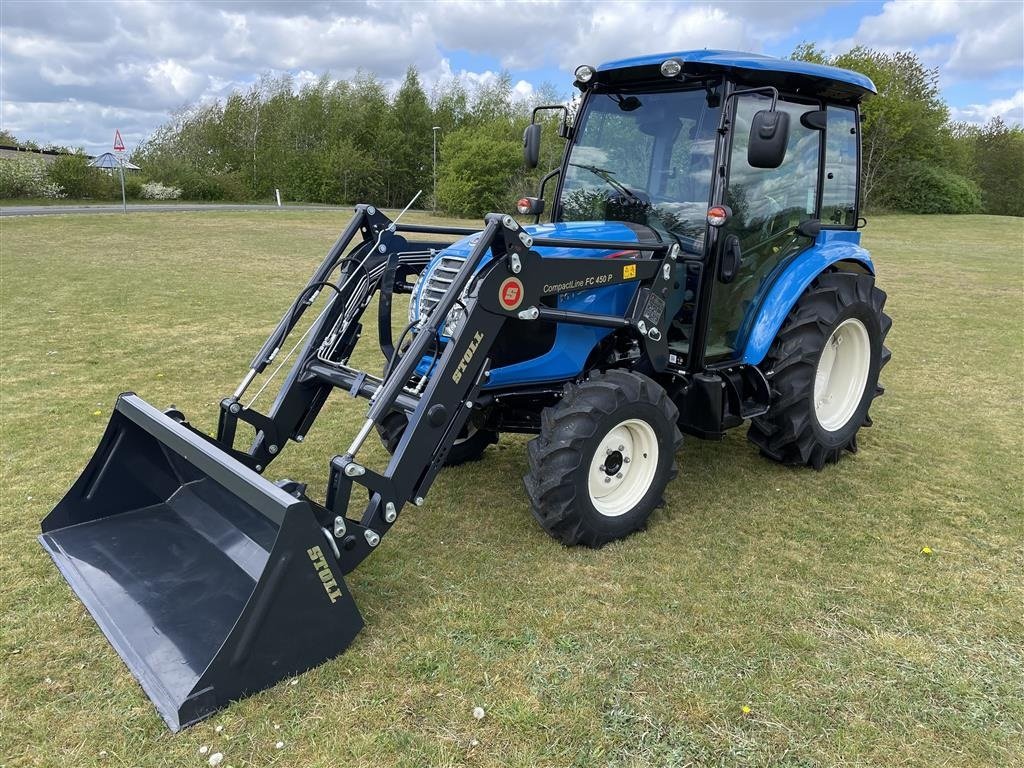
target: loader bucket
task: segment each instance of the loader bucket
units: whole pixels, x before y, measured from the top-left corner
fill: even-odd
[[[308,502],[286,493],[197,434],[130,393],[120,397],[97,452],[70,491],[42,523],[41,543],[173,731],[198,721],[235,700],[319,664],[345,650],[364,624]]]

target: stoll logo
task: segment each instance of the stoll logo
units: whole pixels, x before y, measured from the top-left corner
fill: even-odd
[[[517,278],[513,277],[509,277],[502,282],[499,288],[499,302],[504,309],[508,311],[512,311],[518,308],[523,301],[524,289],[522,282]]]
[[[342,597],[342,593],[319,546],[315,546],[307,550],[307,552],[330,600],[333,603]]]
[[[452,376],[453,381],[457,384],[461,379],[481,341],[483,340],[484,336],[482,332],[478,331],[475,334]]]

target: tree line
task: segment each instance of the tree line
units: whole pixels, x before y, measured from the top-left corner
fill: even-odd
[[[370,202],[387,207],[403,207],[422,189],[417,208],[436,207],[449,214],[475,217],[492,210],[511,210],[516,198],[535,190],[541,174],[558,165],[564,144],[557,136],[557,118],[543,119],[542,158],[536,171],[522,167],[521,136],[535,105],[565,101],[555,88],[545,84],[529,98],[517,97],[508,73],[472,88],[456,78],[439,84],[428,95],[415,68],[410,68],[395,93],[369,73],[341,81],[325,75],[300,87],[290,75],[260,77],[253,85],[218,102],[193,105],[176,113],[131,155],[145,177],[132,179],[130,196],[148,179],[187,199],[216,200],[270,199],[278,188],[284,200],[344,204]],[[813,44],[801,44],[791,57],[851,69],[869,75],[880,92],[863,103],[862,196],[866,209],[924,213],[975,213],[1024,215],[1024,130],[996,118],[982,126],[953,121],[938,88],[938,70],[926,67],[913,52],[886,53],[861,47],[830,57]],[[69,196],[90,196],[83,160],[60,159],[51,188],[64,189]],[[0,167],[0,196],[9,195]],[[436,201],[434,195],[436,139]]]
[[[540,101],[557,99],[553,88],[543,87],[530,99],[517,98],[508,74],[469,90],[459,79],[442,83],[428,96],[415,69],[410,67],[393,97],[381,81],[366,73],[349,80],[334,80],[327,75],[297,88],[291,76],[262,77],[246,91],[233,93],[225,101],[201,105],[182,111],[150,137],[131,157],[152,178],[181,189],[184,197],[203,199],[243,199],[271,197],[277,188],[285,200],[326,203],[372,202],[385,207],[403,207],[421,190],[417,208],[433,207],[436,150],[437,207],[452,214],[475,216],[490,210],[509,209],[515,196],[534,188],[538,174],[521,168],[521,138],[533,106]],[[551,138],[546,142],[547,164],[557,164],[559,148]]]

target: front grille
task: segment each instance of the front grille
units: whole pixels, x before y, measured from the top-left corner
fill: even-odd
[[[442,256],[435,266],[430,270],[418,301],[418,311],[421,318],[426,316],[440,300],[454,280],[465,259],[464,257],[454,256]]]

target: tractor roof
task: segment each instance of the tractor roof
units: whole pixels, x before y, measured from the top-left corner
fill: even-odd
[[[677,58],[683,62],[683,74],[696,76],[708,74],[732,73],[755,85],[774,85],[780,88],[845,101],[858,101],[867,95],[876,93],[876,88],[869,78],[859,73],[835,67],[750,53],[706,49],[700,50],[652,54],[604,63],[597,67],[599,81],[618,84],[634,81],[661,79],[659,65],[668,58]]]

